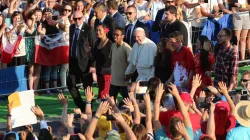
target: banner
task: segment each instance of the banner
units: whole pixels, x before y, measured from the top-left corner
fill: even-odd
[[[23,65],[19,66],[11,67],[0,70],[0,95],[3,94],[10,94],[16,91],[23,91],[27,90],[27,78],[25,70],[25,65]]]
[[[18,36],[17,37],[14,33],[9,40],[4,33],[2,36],[2,47],[3,45],[1,60],[2,63],[6,63],[9,64],[12,60],[14,56],[17,57],[21,56],[25,56],[26,55],[25,48],[25,41],[23,38],[22,40],[25,29],[23,27],[22,29]]]
[[[65,64],[68,63],[69,57],[69,34],[63,33],[59,34],[53,35],[48,36],[46,35],[40,35],[35,37],[36,52],[35,53],[35,63],[47,66],[53,66],[61,64]]]
[[[29,90],[27,91],[19,92],[15,92],[8,96],[8,102],[11,103],[12,103],[11,118],[12,128],[16,128],[17,127],[26,125],[35,124],[37,123],[37,119],[35,115],[31,110],[31,107],[36,105],[35,104],[34,96],[34,92],[33,90]]]

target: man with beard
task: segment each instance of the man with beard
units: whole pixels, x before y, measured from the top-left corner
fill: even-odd
[[[214,84],[215,87],[218,87],[218,82],[221,81],[225,82],[227,85],[229,91],[237,87],[238,67],[238,54],[230,42],[230,41],[232,37],[232,31],[226,27],[219,32],[217,36],[218,40],[218,44],[220,44],[220,48],[216,57],[215,71]],[[209,72],[206,73],[209,75]]]

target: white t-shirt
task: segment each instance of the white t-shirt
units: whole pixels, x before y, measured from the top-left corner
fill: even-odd
[[[25,56],[26,54],[25,43],[25,39],[22,39],[14,56],[15,57]],[[14,31],[14,32],[10,38],[9,41],[11,44],[14,44],[16,41],[18,37],[18,35],[16,31]],[[6,31],[9,32],[13,27],[12,23],[11,25],[6,28]]]
[[[139,5],[138,2],[135,6],[137,9],[137,18],[141,20],[144,16],[146,16],[149,10],[147,8],[148,2],[147,1],[143,1],[142,5]],[[134,2],[134,0],[132,0],[128,2],[128,4],[129,6],[133,4]]]
[[[165,4],[161,1],[158,2],[154,1],[152,2],[151,11],[152,19],[154,22],[158,11],[164,8],[165,8]]]

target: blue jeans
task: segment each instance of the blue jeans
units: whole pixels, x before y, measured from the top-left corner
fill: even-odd
[[[58,66],[45,66],[44,72],[43,77],[44,75],[44,80],[45,82],[49,82],[50,80],[55,81],[57,80]]]

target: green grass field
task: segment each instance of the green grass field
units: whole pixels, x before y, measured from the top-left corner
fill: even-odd
[[[45,114],[45,117],[57,117],[61,115],[62,107],[60,103],[58,102],[57,98],[57,94],[55,94],[48,96],[49,95],[36,96],[35,99],[35,103],[41,107]],[[7,101],[0,103],[0,122],[5,122],[4,116],[7,114],[7,109],[6,104],[7,106]],[[70,94],[67,92],[66,92],[63,94],[69,97],[69,104],[68,109],[69,109],[68,113],[73,112],[72,109],[76,107],[72,99]],[[239,69],[239,74],[238,79],[239,81],[241,77],[241,73],[246,70],[249,70],[250,68],[250,66],[246,67],[243,67]],[[99,89],[95,88],[93,90],[96,94],[97,95],[98,90]],[[94,108],[95,110],[98,105],[96,104],[98,103],[94,103]],[[82,98],[85,99],[85,98],[83,95],[83,91],[81,91]],[[120,98],[122,97],[118,97],[118,99]]]

